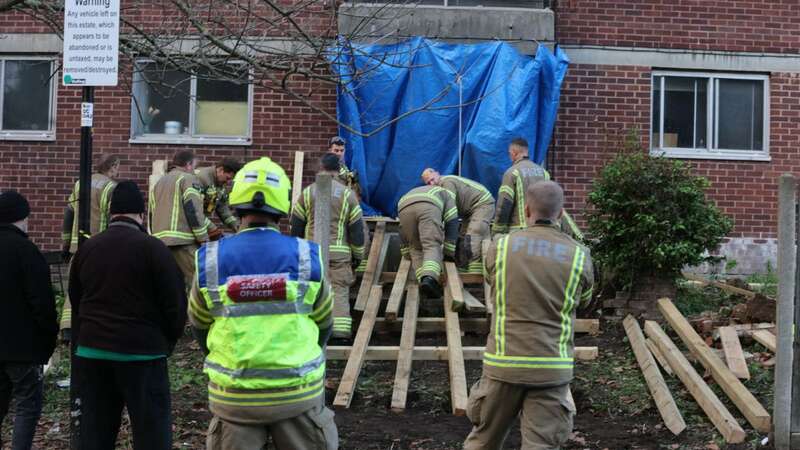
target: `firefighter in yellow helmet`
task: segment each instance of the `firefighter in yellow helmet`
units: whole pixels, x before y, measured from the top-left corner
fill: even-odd
[[[207,449],[261,450],[270,437],[277,449],[337,449],[338,436],[332,412],[324,406],[325,345],[331,333],[333,298],[326,276],[319,247],[315,243],[281,234],[278,228],[280,218],[287,216],[290,208],[290,182],[282,168],[268,158],[262,158],[245,165],[236,175],[229,201],[241,220],[240,230],[236,235],[204,244],[196,253],[197,270],[191,293],[189,314],[194,333],[206,354],[204,369],[209,378],[209,407],[213,415],[207,437]]]

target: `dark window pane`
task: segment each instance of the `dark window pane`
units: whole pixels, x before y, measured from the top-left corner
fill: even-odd
[[[198,76],[197,85],[197,104],[195,133],[203,135],[243,136],[247,134],[249,110],[248,103],[249,85],[211,79],[204,72]]]
[[[707,110],[706,104],[707,100],[707,79],[701,78],[677,77],[667,77],[665,82],[664,109],[664,147],[692,148],[705,146],[706,138],[706,131],[705,126]]]
[[[134,118],[138,123],[139,134],[146,133],[165,134],[183,134],[188,133],[189,123],[191,76],[181,71],[166,69],[153,63],[138,64],[139,73],[136,79],[134,89]]]
[[[39,60],[6,60],[3,90],[3,121],[1,128],[5,130],[40,130],[45,131],[50,129],[51,65],[51,61]]]
[[[719,88],[718,148],[723,149],[746,150],[763,150],[764,83],[759,80],[749,80],[721,79],[719,83]]]

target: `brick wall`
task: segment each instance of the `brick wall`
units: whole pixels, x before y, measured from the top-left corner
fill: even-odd
[[[604,164],[618,152],[628,131],[634,127],[639,128],[643,147],[649,149],[650,123],[650,67],[624,66],[572,65],[563,86],[560,109],[554,137],[554,176],[563,183],[568,195],[568,209],[580,212],[585,208],[586,195],[591,188],[592,179],[598,174]],[[789,172],[800,173],[800,161],[797,157],[797,150],[800,146],[800,136],[797,132],[797,124],[800,120],[800,74],[772,73],[770,81],[770,150],[771,162],[758,162],[699,160],[689,160],[696,174],[707,177],[711,183],[709,195],[725,213],[733,217],[736,223],[730,238],[744,237],[762,240],[775,237],[777,233],[777,179],[780,174]],[[578,221],[585,223],[579,212]]]
[[[71,188],[78,175],[80,131],[79,126],[80,88],[58,87],[56,140],[52,142],[0,141],[0,188],[15,188],[31,199],[30,234],[35,242],[46,250],[60,249],[60,231],[62,214]],[[251,160],[261,156],[268,156],[282,165],[291,178],[295,151],[306,151],[304,185],[311,183],[317,159],[327,148],[328,138],[336,133],[336,125],[295,100],[256,87],[254,97],[253,142],[252,146],[189,146],[198,154],[201,165],[210,165],[223,156],[234,156],[244,160]],[[124,88],[96,88],[94,126],[94,154],[111,153],[122,154],[121,179],[134,179],[145,190],[154,159],[168,159],[177,150],[187,146],[129,144],[131,118],[130,93]],[[317,99],[330,111],[335,113],[335,90],[316,85]]]
[[[796,0],[642,0],[630,1],[608,0],[559,0],[556,4],[556,39],[563,44],[601,45],[630,47],[786,53],[796,54],[800,44],[800,9]]]

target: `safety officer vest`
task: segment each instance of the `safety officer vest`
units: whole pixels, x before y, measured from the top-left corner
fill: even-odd
[[[210,380],[209,400],[223,404],[249,406],[270,406],[305,401],[324,393],[325,358],[318,341],[319,329],[310,315],[322,285],[322,266],[318,244],[286,236],[271,228],[253,228],[219,241],[207,243],[197,251],[197,261],[199,290],[214,320],[208,334],[207,345],[210,352],[206,359],[204,369]],[[257,390],[248,395],[247,390]]]

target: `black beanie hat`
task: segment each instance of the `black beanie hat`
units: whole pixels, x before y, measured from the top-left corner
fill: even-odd
[[[12,190],[8,190],[0,193],[0,223],[14,223],[24,219],[30,215],[30,207],[26,198],[17,192]]]
[[[144,199],[137,185],[134,181],[121,181],[115,188],[112,194],[110,206],[110,214],[140,214],[145,212],[145,204]]]

